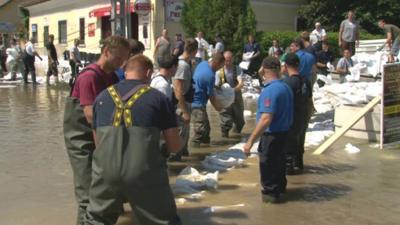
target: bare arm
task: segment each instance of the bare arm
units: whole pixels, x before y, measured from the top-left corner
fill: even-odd
[[[190,113],[189,113],[187,108],[186,107],[184,96],[183,87],[184,87],[183,82],[184,82],[183,80],[175,79],[173,82],[175,96],[178,101],[177,105],[179,109],[180,109],[182,113],[182,117],[185,123],[189,123],[190,121]]]
[[[172,54],[176,56],[178,55],[179,51],[179,49],[178,48],[174,48],[173,53]]]
[[[176,128],[171,128],[163,131],[163,133],[166,143],[166,145],[168,152],[173,153],[179,152],[182,148],[182,141],[179,135],[179,131],[178,128],[174,127]]]
[[[158,38],[155,45],[155,48],[153,56],[155,58],[158,51],[159,46],[160,42],[160,38]]]
[[[92,105],[87,105],[83,107],[83,111],[86,118],[89,124],[91,125],[93,121],[93,109]]]
[[[260,119],[244,147],[244,150],[247,155],[248,154],[250,153],[250,150],[254,143],[264,132],[269,126],[272,121],[273,117],[273,114],[271,113],[262,113]]]
[[[237,92],[241,91],[242,88],[244,84],[242,79],[240,78],[236,80],[238,80],[238,83],[234,89],[236,93]]]
[[[342,24],[341,24],[339,32],[338,40],[339,42],[339,48],[342,42],[342,38],[343,28]]]
[[[222,109],[222,108],[217,101],[215,96],[211,96],[210,99],[211,104],[212,104],[216,111],[221,111]]]
[[[392,33],[390,32],[387,33],[387,38],[386,43],[389,47],[390,48],[391,48],[393,39],[392,37]]]

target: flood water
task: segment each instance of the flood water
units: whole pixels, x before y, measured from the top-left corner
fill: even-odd
[[[221,180],[218,191],[207,193],[204,199],[179,206],[179,212],[185,224],[291,224],[350,224],[374,224],[396,225],[400,224],[400,163],[400,150],[396,147],[381,152],[364,141],[342,138],[331,150],[322,156],[312,156],[309,150],[306,154],[306,170],[304,175],[288,177],[289,181],[286,203],[271,206],[261,203],[259,193],[257,158],[248,160],[246,167],[233,170],[220,176]],[[74,224],[76,207],[73,193],[72,174],[64,145],[62,126],[64,99],[68,94],[68,90],[40,85],[35,87],[19,85],[14,87],[0,86],[0,224],[15,225],[55,225]],[[254,115],[248,118],[243,137],[220,138],[218,114],[209,108],[210,122],[212,126],[211,146],[207,148],[190,149],[192,155],[183,162],[170,164],[170,170],[172,178],[187,165],[199,167],[199,161],[208,153],[223,150],[246,137],[254,127]],[[203,213],[205,208],[212,206],[231,205],[242,204],[246,206],[212,214]],[[343,146],[350,142],[361,148],[361,153],[352,155],[343,151]],[[129,216],[123,216],[119,224],[131,224]],[[248,103],[247,108],[254,110],[254,103]]]

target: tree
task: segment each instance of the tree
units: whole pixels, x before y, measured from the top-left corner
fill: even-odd
[[[215,36],[218,32],[224,39],[225,48],[233,51],[236,56],[240,55],[247,35],[251,34],[255,34],[256,28],[256,19],[248,0],[232,0],[228,1],[224,0],[185,0],[182,15],[182,20],[181,22],[186,35],[194,37],[198,31],[204,31],[205,39],[210,41],[214,41]]]
[[[347,10],[355,9],[356,16],[363,30],[373,34],[378,34],[383,32],[377,25],[377,20],[383,18],[389,23],[400,25],[400,17],[397,15],[400,10],[400,1],[396,0],[355,0],[351,1],[345,0],[334,0],[330,1],[322,0],[308,0],[306,5],[304,5],[300,8],[299,13],[304,24],[300,28],[305,30],[312,29],[316,21],[319,21],[329,31],[339,31],[340,22],[346,17]]]

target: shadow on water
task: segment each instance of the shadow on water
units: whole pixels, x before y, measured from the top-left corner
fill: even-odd
[[[305,187],[288,188],[285,199],[288,201],[296,201],[311,202],[315,202],[330,201],[343,196],[349,193],[352,189],[351,187],[346,185],[340,184],[322,184],[312,183]]]
[[[356,169],[356,167],[351,165],[345,164],[336,164],[332,165],[322,165],[318,166],[306,165],[304,169],[304,173],[307,174],[314,174],[321,175],[338,173],[350,171],[352,171]]]

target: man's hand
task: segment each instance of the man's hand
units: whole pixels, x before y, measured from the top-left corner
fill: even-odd
[[[250,156],[250,151],[253,145],[253,144],[249,139],[244,146],[244,148],[243,146],[244,152],[247,157]]]
[[[190,122],[190,114],[187,112],[183,112],[182,115],[183,122],[186,124],[189,124]]]

